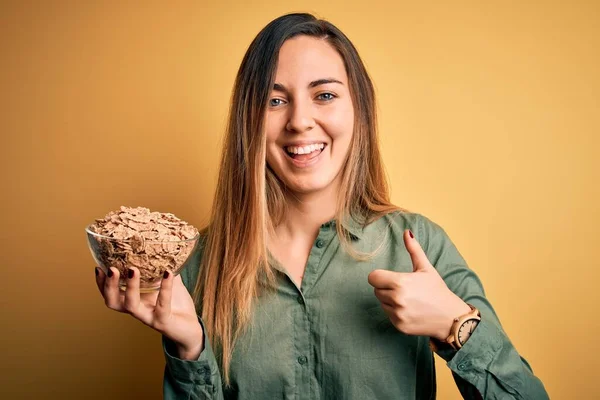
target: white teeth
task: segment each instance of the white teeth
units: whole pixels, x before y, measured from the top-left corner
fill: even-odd
[[[320,143],[318,144],[313,144],[306,146],[300,147],[290,146],[285,148],[288,153],[297,154],[308,154],[316,150],[324,149],[325,145],[324,143]]]

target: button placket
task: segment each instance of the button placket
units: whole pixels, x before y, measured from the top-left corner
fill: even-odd
[[[310,380],[310,370],[305,367],[308,365],[308,356],[306,356],[307,352],[310,352],[311,347],[310,328],[310,324],[307,312],[308,312],[307,307],[299,306],[301,307],[294,307],[292,314],[294,318],[294,342],[293,346],[295,359],[295,380],[302,389],[307,393],[309,388],[308,384]],[[297,301],[305,304],[302,294],[297,295]]]
[[[328,242],[326,237],[331,233],[328,233],[326,229],[322,228],[321,227],[321,231],[313,245],[309,254],[301,287],[303,292],[304,292],[310,288],[314,282],[314,278],[318,272],[318,268],[320,264],[322,258],[325,251],[325,248]]]

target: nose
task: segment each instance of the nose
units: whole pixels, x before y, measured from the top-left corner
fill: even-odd
[[[286,130],[290,132],[298,133],[310,130],[315,126],[315,121],[312,115],[312,109],[310,104],[305,103],[301,101],[294,101],[289,108],[290,112],[286,126]]]

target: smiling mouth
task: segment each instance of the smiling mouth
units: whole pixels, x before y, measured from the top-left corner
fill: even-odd
[[[284,151],[288,157],[301,162],[309,161],[320,155],[327,146],[327,144],[323,144],[323,148],[316,148],[308,153],[302,153],[302,154],[289,151],[288,148],[284,148]]]

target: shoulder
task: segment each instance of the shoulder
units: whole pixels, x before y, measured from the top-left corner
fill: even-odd
[[[382,216],[365,227],[365,233],[376,234],[387,230],[393,237],[397,237],[401,241],[405,230],[411,230],[424,249],[429,243],[434,238],[446,235],[444,229],[434,221],[422,214],[408,211],[394,211]]]
[[[431,233],[434,231],[443,230],[441,226],[422,214],[408,211],[394,211],[384,215],[367,226],[367,228],[371,227],[377,229],[388,227],[393,230],[399,230],[402,232],[407,229],[410,229],[415,235],[422,234]]]
[[[424,215],[417,213],[402,211],[395,211],[385,215],[367,226],[369,233],[370,240],[376,242],[382,241],[390,244],[393,246],[397,245],[405,248],[404,239],[404,234],[405,230],[410,229],[430,261],[441,273],[445,273],[449,271],[446,267],[459,265],[466,266],[466,261],[446,232],[441,226]],[[385,238],[382,237],[381,233],[385,233]]]

